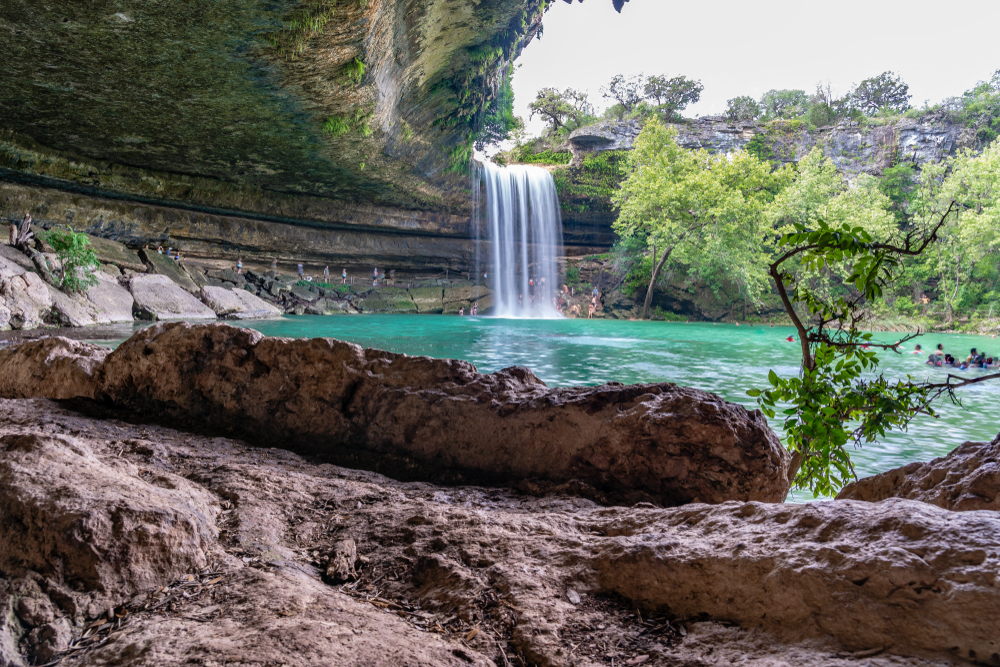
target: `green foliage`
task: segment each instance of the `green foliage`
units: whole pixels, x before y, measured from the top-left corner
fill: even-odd
[[[557,152],[547,149],[537,152],[533,152],[534,147],[533,143],[529,143],[516,146],[504,155],[505,164],[539,164],[562,165],[569,164],[572,159],[572,153],[568,152]]]
[[[347,133],[351,130],[351,123],[349,119],[343,116],[335,116],[327,118],[322,129],[334,137],[337,137]]]
[[[560,204],[563,210],[569,212],[600,211],[611,212],[610,198],[618,188],[624,177],[628,151],[605,151],[587,156],[580,167],[572,167],[554,172],[553,176],[560,199]]]
[[[667,122],[679,116],[679,112],[686,108],[689,104],[697,103],[704,88],[703,84],[697,80],[691,80],[684,76],[678,76],[671,78],[661,75],[654,75],[647,78],[643,90],[644,98],[656,101],[656,109]]]
[[[327,118],[323,126],[323,130],[334,137],[338,137],[348,133],[353,129],[358,131],[361,136],[367,138],[373,135],[373,129],[370,124],[370,120],[373,114],[370,109],[360,108],[355,111],[354,117],[340,115]]]
[[[765,93],[761,98],[759,105],[762,111],[763,120],[772,120],[781,118],[792,119],[801,116],[807,109],[809,102],[809,96],[802,90],[773,90]]]
[[[900,113],[910,108],[909,101],[912,96],[908,92],[908,87],[899,76],[888,70],[872,78],[864,80],[855,87],[850,96],[854,106],[870,116],[880,113]]]
[[[762,112],[760,105],[750,96],[741,96],[728,100],[727,104],[726,117],[732,122],[754,120],[760,116]]]
[[[763,412],[773,418],[780,409],[784,415],[785,444],[801,463],[794,482],[800,488],[809,488],[815,496],[832,495],[854,477],[848,444],[858,446],[878,440],[893,428],[904,429],[916,414],[934,414],[930,404],[937,386],[915,383],[912,377],[891,383],[881,375],[873,376],[879,366],[876,348],[896,348],[872,343],[872,334],[859,331],[857,314],[862,302],[879,300],[900,271],[903,255],[911,252],[910,237],[902,247],[876,241],[864,228],[847,224],[835,228],[818,219],[811,226],[795,222],[793,231],[782,236],[777,246],[781,256],[771,264],[771,273],[784,300],[787,293],[786,309],[798,330],[803,352],[802,372],[799,377],[781,378],[772,369],[768,377],[770,388],[749,390],[748,395],[756,397]],[[854,290],[851,294],[830,297],[816,293],[799,276],[831,267],[843,267],[849,272],[844,282]],[[804,305],[814,325],[807,325],[795,310]]]
[[[543,88],[537,92],[536,99],[529,104],[530,114],[529,118],[539,115],[547,122],[549,133],[557,133],[564,129],[570,131],[594,120],[594,111],[588,100],[587,92],[579,92],[570,88],[560,91],[554,88]]]
[[[483,150],[489,146],[494,146],[511,138],[514,133],[523,127],[523,121],[514,114],[513,105],[514,98],[512,84],[512,77],[513,69],[510,65],[502,79],[496,95],[487,105],[481,126],[475,136],[474,144],[477,150]]]
[[[799,120],[773,120],[760,126],[759,130],[747,144],[745,150],[759,159],[764,161],[779,162],[795,160],[796,154],[796,143],[800,136],[806,129],[804,121]]]
[[[356,57],[342,67],[341,72],[345,79],[347,84],[356,87],[360,85],[364,78],[366,70],[366,64]]]
[[[667,261],[683,266],[692,275],[721,276],[738,284],[748,300],[756,301],[766,285],[766,233],[764,209],[790,178],[790,169],[772,170],[769,164],[744,151],[715,156],[704,150],[686,150],[677,145],[677,132],[653,118],[649,120],[635,142],[627,164],[627,177],[612,198],[620,212],[613,228],[623,239],[638,233],[644,235],[657,264],[653,267],[646,309],[659,271]]]
[[[286,25],[281,31],[268,35],[267,39],[270,46],[277,52],[278,56],[290,60],[294,60],[304,51],[309,39],[317,35],[321,34],[326,24],[333,19],[337,0],[311,0],[295,10],[285,19]]]
[[[568,267],[566,271],[565,278],[567,284],[574,285],[580,282],[580,267]]]
[[[400,132],[400,136],[406,141],[410,141],[413,136],[412,127],[403,119],[400,124],[401,127]]]
[[[907,212],[914,201],[916,195],[915,191],[918,173],[914,162],[904,162],[883,170],[882,177],[879,181],[879,189],[890,201],[897,224],[904,225],[908,220]]]
[[[608,86],[600,88],[604,98],[614,100],[625,113],[631,112],[643,99],[640,89],[643,85],[642,74],[630,77],[619,74],[613,77]]]
[[[981,144],[989,143],[997,139],[1000,134],[1000,70],[997,70],[989,81],[980,82],[972,89],[966,92],[959,98],[950,101],[949,107],[959,109],[960,117],[966,124],[974,129]]]
[[[46,233],[46,239],[55,251],[61,262],[60,281],[60,287],[68,291],[81,292],[96,284],[98,280],[94,274],[99,267],[99,262],[86,234],[74,232],[72,228],[65,230],[56,228]]]

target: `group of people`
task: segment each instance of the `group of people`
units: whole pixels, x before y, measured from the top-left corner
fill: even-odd
[[[966,370],[972,368],[978,368],[987,369],[1000,367],[1000,358],[995,358],[979,351],[975,348],[971,348],[970,353],[963,361],[944,351],[944,344],[938,344],[935,350],[928,355],[927,364],[936,367],[953,367],[959,370]],[[922,354],[923,350],[920,345],[916,345],[913,354]]]
[[[470,308],[470,316],[478,316],[478,310],[479,304],[477,300]],[[459,316],[465,316],[465,309],[463,305],[458,312]]]
[[[176,250],[172,247],[168,247],[165,251],[163,247],[158,245],[156,249],[157,254],[164,255],[178,262],[182,261],[182,256],[178,247]],[[148,244],[143,247],[147,252],[151,251]]]

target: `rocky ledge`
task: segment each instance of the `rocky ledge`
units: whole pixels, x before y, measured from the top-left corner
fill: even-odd
[[[978,442],[966,442],[944,457],[927,462],[917,462],[854,482],[843,489],[837,498],[871,501],[878,501],[894,497],[914,499],[956,511],[985,510],[1000,510],[1000,435],[990,443]]]
[[[731,502],[718,505],[607,507],[559,494],[537,499],[504,490],[409,483],[320,463],[278,449],[248,447],[243,442],[84,416],[44,399],[0,400],[0,521],[6,528],[0,550],[0,665],[20,667],[59,660],[64,667],[111,665],[170,667],[176,665],[481,665],[702,667],[715,664],[879,667],[1000,664],[996,619],[1000,617],[1000,519],[996,512],[957,513],[913,500],[840,501],[795,505]]]
[[[787,493],[789,456],[758,411],[751,412],[708,393],[667,384],[635,385],[612,383],[598,387],[549,388],[524,367],[483,374],[466,362],[388,353],[330,339],[295,340],[267,337],[255,331],[219,324],[168,323],[140,331],[105,358],[103,350],[60,338],[29,342],[0,355],[0,374],[11,376],[3,396],[81,397],[122,414],[205,431],[236,433],[257,444],[284,447],[341,464],[383,472],[400,479],[513,484],[538,492],[559,487],[606,502],[652,501],[662,505],[733,500],[782,501]]]

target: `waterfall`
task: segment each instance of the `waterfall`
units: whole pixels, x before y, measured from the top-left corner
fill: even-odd
[[[529,166],[499,167],[490,162],[479,163],[475,171],[473,186],[477,236],[477,274],[480,279],[486,274],[485,285],[492,291],[493,301],[492,315],[500,317],[528,317],[551,318],[560,316],[558,309],[553,303],[559,288],[558,258],[562,251],[562,226],[557,193],[552,175],[545,169]],[[488,244],[481,252],[482,241],[478,236],[482,227],[480,217],[484,209]],[[485,202],[480,201],[480,191],[485,189]]]

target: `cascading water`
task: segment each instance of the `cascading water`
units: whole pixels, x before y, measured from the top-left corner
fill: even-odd
[[[552,318],[560,316],[557,300],[559,276],[557,259],[562,251],[562,226],[558,198],[553,178],[549,172],[539,167],[523,166],[499,167],[489,162],[479,163],[475,171],[473,187],[477,235],[482,227],[480,217],[484,210],[488,243],[484,245],[477,237],[477,276],[486,275],[486,285],[493,293],[493,315],[500,317],[525,317]],[[485,202],[480,201],[480,191],[485,189]]]

